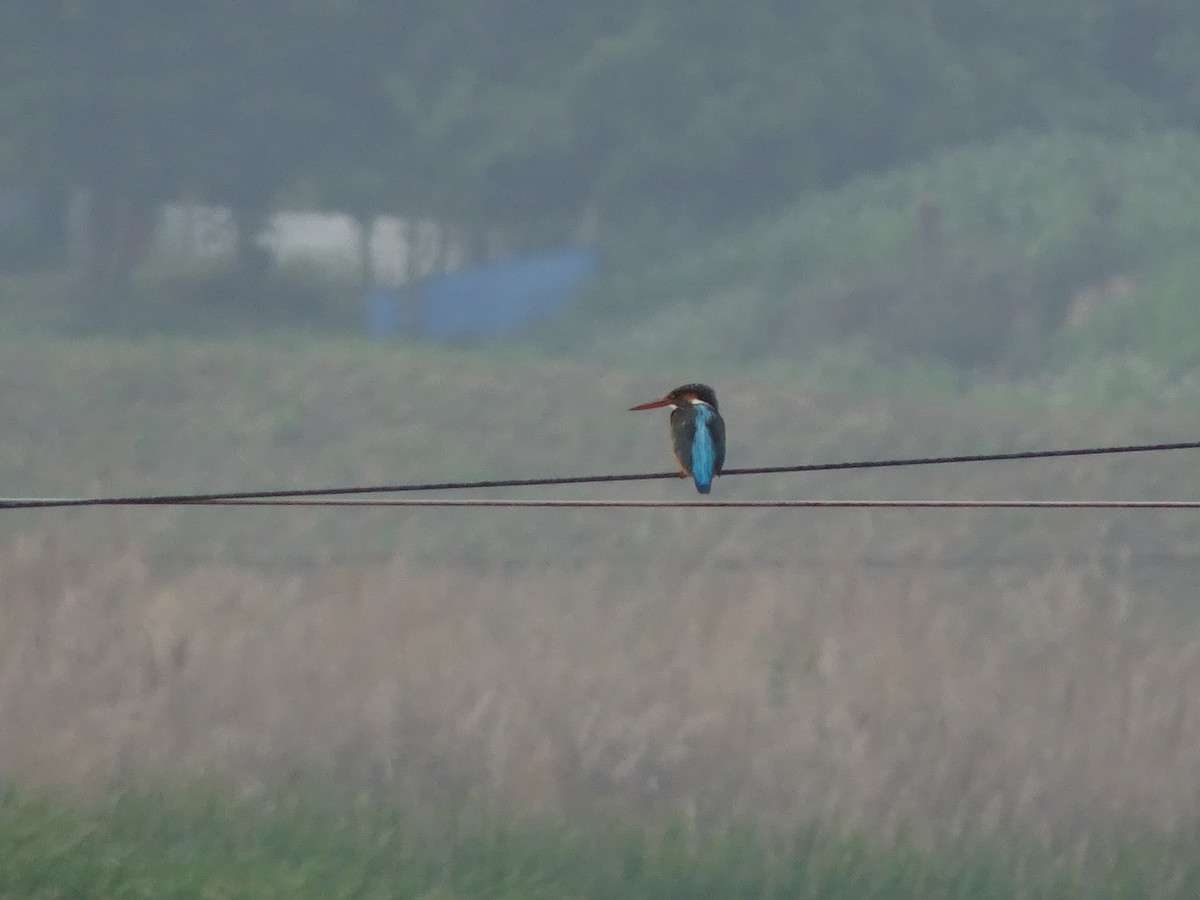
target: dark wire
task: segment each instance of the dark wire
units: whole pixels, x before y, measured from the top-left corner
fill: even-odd
[[[274,490],[135,496],[35,498],[0,498],[0,509],[57,508],[63,507],[185,505],[221,504],[238,501],[311,498],[383,493],[420,492],[485,488],[519,487],[676,479],[680,477],[678,471],[667,472],[424,483],[334,488]],[[858,469],[889,468],[982,462],[1093,456],[1190,449],[1200,449],[1200,441],[1177,442],[999,453],[934,456],[732,469],[725,469],[723,476],[779,474]]]
[[[705,508],[768,509],[818,508],[823,509],[1025,509],[1030,510],[1071,509],[1200,510],[1200,500],[1091,500],[1063,499],[1041,500],[1001,499],[922,499],[866,500],[813,499],[803,500],[712,500],[699,498],[686,500],[598,500],[430,498],[327,497],[310,499],[274,499],[211,501],[207,505],[281,507],[286,506],[322,507],[523,508],[624,509]]]

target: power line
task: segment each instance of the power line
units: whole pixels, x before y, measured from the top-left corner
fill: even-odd
[[[905,467],[982,462],[1009,461],[1124,454],[1173,450],[1200,449],[1200,441],[1108,446],[1085,448],[1040,450],[997,453],[918,457],[774,467],[767,467],[726,470],[723,475],[748,475],[877,468]]]
[[[279,507],[292,506],[315,507],[412,507],[435,508],[471,507],[484,508],[630,508],[653,509],[678,508],[734,508],[751,509],[824,508],[860,509],[883,508],[926,509],[1134,509],[1153,510],[1176,509],[1200,509],[1200,500],[997,500],[947,499],[841,500],[833,499],[724,501],[720,500],[525,500],[450,498],[358,498],[333,497],[312,499],[298,498],[208,501],[191,505]]]
[[[553,499],[535,500],[451,498],[305,497],[269,498],[249,498],[189,500],[180,504],[193,506],[304,507],[535,508],[639,508],[643,509],[700,508],[783,509],[791,508],[894,509],[1072,509],[1184,510],[1200,509],[1200,500],[1122,500],[918,499],[872,500],[809,499],[793,500],[591,500]],[[0,508],[25,508],[94,505],[68,498],[30,498],[0,501]],[[118,505],[111,501],[102,505]]]
[[[108,506],[225,505],[235,502],[293,500],[370,494],[586,484],[674,479],[680,478],[677,471],[666,472],[419,483],[331,488],[270,490],[130,496],[37,498],[0,498],[0,509],[17,509]],[[952,464],[1111,455],[1200,448],[1200,441],[1177,442],[1009,452],[881,459],[765,467],[725,469],[721,477],[882,468],[895,468]],[[722,505],[719,501],[694,501],[685,505]]]
[[[1100,566],[1130,572],[1167,568],[1200,568],[1200,553],[1107,544],[1090,550],[1056,551],[1044,546],[992,552],[976,549],[959,553],[928,553],[917,550],[895,553],[855,552],[855,564],[861,568],[887,570],[915,569],[1014,568],[1037,569],[1053,565]],[[596,553],[474,553],[443,548],[437,552],[413,551],[405,555],[413,563],[481,570],[500,568],[533,570],[581,568],[600,559],[610,564],[645,564],[651,557],[627,550]],[[242,545],[222,548],[221,561],[238,567],[269,572],[335,567],[387,566],[394,558],[394,553],[382,548],[374,552],[338,551],[330,553],[250,551]],[[829,563],[830,555],[819,551],[790,550],[784,554],[756,553],[717,554],[705,561],[715,569],[752,570],[767,568],[814,567]],[[192,568],[212,561],[212,553],[193,547],[185,551],[176,548],[148,550],[145,555],[157,565]],[[85,552],[58,553],[55,560],[65,566],[80,568],[91,563],[95,557]]]

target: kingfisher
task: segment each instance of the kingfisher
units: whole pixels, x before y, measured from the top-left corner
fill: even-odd
[[[715,391],[705,384],[691,383],[674,389],[661,399],[631,407],[631,411],[670,407],[670,431],[674,452],[681,470],[680,478],[691,476],[699,492],[706,495],[710,492],[713,478],[721,473],[725,455],[725,423],[719,412]]]

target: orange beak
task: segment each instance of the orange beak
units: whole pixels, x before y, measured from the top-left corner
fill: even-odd
[[[659,400],[645,403],[629,408],[629,411],[636,411],[652,409],[664,407],[671,404],[671,399],[669,396]]]

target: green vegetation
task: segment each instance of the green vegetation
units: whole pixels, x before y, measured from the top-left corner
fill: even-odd
[[[290,194],[361,214],[388,210],[477,230],[500,227],[526,238],[558,232],[593,206],[621,233],[632,223],[666,225],[668,231],[702,233],[778,210],[807,189],[890,168],[935,150],[1025,129],[1038,132],[1068,129],[1115,134],[1194,123],[1200,18],[1192,7],[1175,2],[1148,16],[1129,0],[1064,0],[1051,12],[1028,0],[966,16],[943,0],[912,0],[900,5],[868,0],[798,7],[757,0],[738,5],[669,0],[581,9],[541,0],[499,16],[482,0],[418,3],[401,11],[381,0],[269,0],[256,6],[205,6],[174,13],[52,3],[0,13],[0,109],[5,113],[0,160],[53,193],[76,183],[94,188],[108,225],[118,225],[146,204],[188,195],[226,203],[248,221]]]
[[[1189,327],[1197,308],[1195,251],[1200,244],[1200,137],[1185,131],[1118,140],[1068,133],[1032,136],[941,152],[925,162],[854,180],[839,190],[804,197],[792,212],[649,268],[635,268],[611,279],[599,301],[624,317],[611,336],[591,344],[598,358],[653,359],[678,363],[697,356],[760,363],[765,359],[826,384],[893,384],[897,371],[925,372],[911,384],[960,386],[967,374],[1042,384],[1042,388],[1099,379],[1110,387],[1104,397],[1172,390],[1191,377],[1200,358],[1200,328]],[[1104,377],[1104,368],[1138,375]],[[1102,395],[1094,392],[1077,398],[1089,402]]]
[[[158,209],[166,202],[213,202],[229,208],[240,226],[237,251],[244,275],[262,261],[253,234],[265,214],[289,202],[345,211],[364,222],[379,212],[435,223],[477,259],[492,236],[509,248],[563,242],[585,221],[620,270],[782,213],[804,196],[975,143],[1000,144],[1019,133],[1130,136],[1194,127],[1199,94],[1193,61],[1200,53],[1200,13],[1186,3],[1168,3],[1148,14],[1133,0],[1063,0],[1051,12],[1033,0],[1019,0],[967,16],[946,0],[790,5],[758,0],[738,4],[665,0],[582,9],[542,0],[499,15],[483,0],[413,3],[402,11],[382,0],[269,0],[257,5],[192,6],[185,12],[55,3],[4,7],[0,18],[0,186],[16,188],[0,233],[0,257],[9,268],[45,264],[65,255],[72,190],[87,188],[87,204],[74,209],[75,240],[85,247],[80,291],[94,302],[120,302]],[[871,225],[864,247],[842,244],[837,258],[894,251],[896,224],[884,217]],[[1009,172],[1018,190],[1024,177],[1020,164]]]
[[[811,898],[815,900],[919,900],[1049,898],[1056,900],[1184,900],[1200,891],[1200,865],[1187,841],[1164,845],[1151,840],[1116,849],[1109,861],[1086,872],[1044,850],[1020,849],[997,837],[939,850],[923,849],[910,839],[876,840],[832,834],[810,827],[774,837],[744,826],[701,837],[682,827],[519,820],[465,813],[412,815],[386,801],[356,803],[316,798],[308,792],[235,801],[217,792],[121,790],[86,804],[66,804],[9,790],[0,801],[0,897],[205,897],[304,898],[359,897],[535,900],[557,898]]]
[[[923,162],[854,180],[838,190],[809,194],[792,211],[651,265],[637,264],[610,274],[578,315],[491,352],[516,360],[552,357],[676,369],[701,357],[708,372],[731,366],[834,390],[936,396],[960,393],[965,387],[1090,405],[1196,394],[1200,327],[1189,327],[1196,314],[1196,250],[1200,238],[1200,136],[1174,131],[1121,139],[1065,133],[1022,136],[938,153]],[[362,320],[351,281],[318,270],[292,266],[263,280],[215,266],[160,260],[140,268],[120,305],[96,308],[80,301],[63,274],[13,273],[0,280],[0,315],[9,333],[106,330],[125,334],[225,335],[279,331],[353,334]]]
[[[499,17],[481,0],[416,5],[402,13],[379,0],[273,0],[257,6],[198,6],[182,15],[52,3],[0,11],[0,201],[0,320],[6,330],[213,335],[290,329],[350,333],[362,322],[355,299],[375,275],[369,248],[349,272],[278,271],[254,238],[266,214],[288,204],[345,211],[362,226],[384,212],[433,227],[427,255],[403,263],[409,277],[437,269],[455,252],[470,259],[578,238],[580,224],[604,256],[608,275],[583,314],[522,342],[531,351],[675,366],[698,358],[764,366],[837,388],[893,386],[945,394],[998,379],[1091,403],[1191,391],[1200,351],[1193,327],[1200,221],[1200,139],[1195,131],[1200,13],[1179,2],[1147,14],[1131,0],[1072,0],[1049,11],[1029,0],[965,17],[945,0],[912,0],[898,6],[868,0],[794,8],[759,0],[737,6],[664,0],[586,11],[541,1]],[[223,204],[239,227],[231,258],[198,262],[153,252],[154,219],[165,203]]]
[[[1115,358],[1137,356],[1150,365],[1159,367],[1165,375],[1181,381],[1194,381],[1200,365],[1200,257],[1193,252],[1179,257],[1148,275],[1136,296],[1124,298],[1098,309],[1094,317],[1080,328],[1067,347],[1075,358]]]

